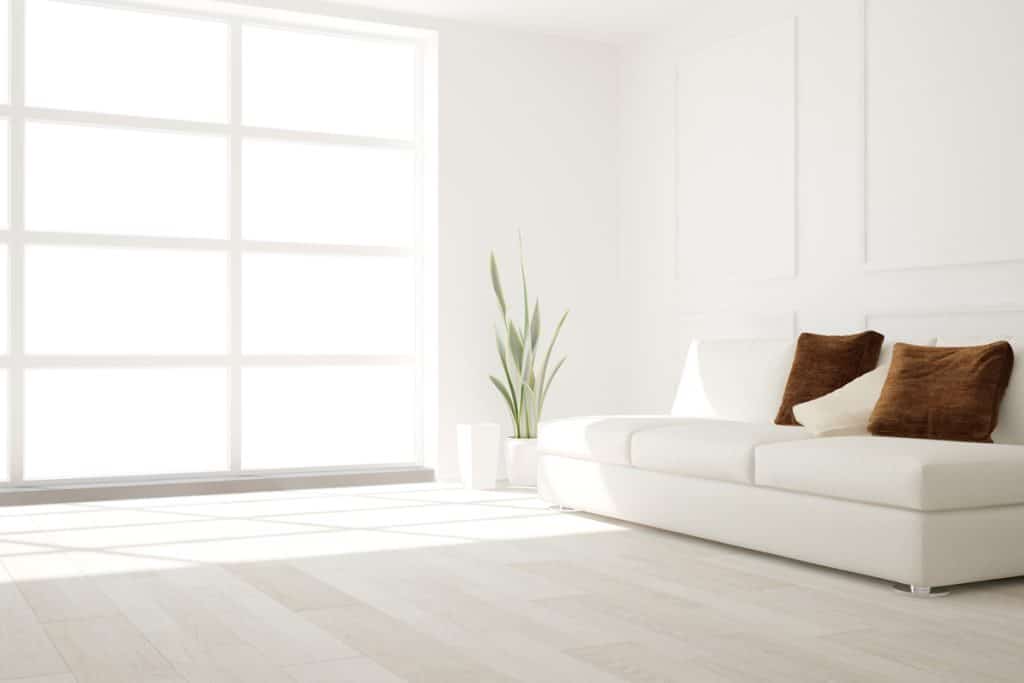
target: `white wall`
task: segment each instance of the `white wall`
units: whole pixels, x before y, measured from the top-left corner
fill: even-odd
[[[675,27],[624,52],[621,76],[621,244],[624,287],[629,300],[628,351],[633,368],[626,381],[630,409],[641,411],[667,410],[690,335],[780,334],[796,330],[839,332],[906,319],[905,313],[986,309],[1024,309],[1024,191],[1024,139],[1019,124],[1024,106],[1024,45],[1017,39],[1024,28],[1024,5],[1006,0],[886,0],[870,2],[866,36],[864,0],[707,0],[693,4]],[[677,118],[676,65],[720,52],[719,46],[796,18],[795,217],[792,234],[772,227],[774,239],[792,241],[796,276],[745,280],[709,276],[760,255],[744,248],[763,239],[767,221],[748,211],[742,232],[734,237],[735,259],[703,245],[699,225],[681,225],[676,253],[677,188],[675,151]],[[759,191],[750,175],[739,173],[722,193],[739,205]],[[705,259],[699,278],[685,264]],[[775,113],[782,94],[762,102]],[[758,105],[754,104],[750,120],[757,121]],[[709,134],[728,136],[728,127]],[[869,68],[865,98],[865,57]]]
[[[497,308],[488,280],[487,260],[490,250],[496,250],[507,296],[515,310],[521,311],[517,272],[516,229],[523,229],[531,297],[541,298],[541,319],[549,332],[565,308],[571,309],[558,346],[569,357],[552,389],[545,416],[621,410],[621,381],[626,368],[620,356],[619,295],[617,256],[618,184],[617,137],[617,52],[601,45],[465,27],[442,30],[440,40],[440,288],[441,476],[454,472],[454,424],[465,421],[498,420],[508,427],[498,395],[486,375],[499,374],[494,337]]]
[[[617,253],[618,199],[618,51],[608,45],[355,8],[311,0],[281,0],[256,4],[437,29],[439,33],[439,362],[438,477],[456,477],[455,426],[458,422],[497,421],[509,429],[502,402],[486,375],[499,373],[493,327],[497,312],[489,282],[487,260],[492,248],[498,254],[510,300],[517,287],[516,230],[524,231],[531,293],[541,297],[541,315],[548,332],[564,308],[572,309],[558,345],[569,358],[552,390],[545,415],[621,410],[624,367],[620,354],[619,296]]]

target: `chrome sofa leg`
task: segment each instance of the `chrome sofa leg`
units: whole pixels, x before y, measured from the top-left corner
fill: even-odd
[[[949,595],[949,590],[943,588],[928,586],[924,586],[909,584],[897,584],[892,587],[898,591],[917,597],[925,598],[938,597],[944,597]]]

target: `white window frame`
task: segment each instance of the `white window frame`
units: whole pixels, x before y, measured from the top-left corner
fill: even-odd
[[[0,106],[0,118],[9,125],[9,229],[0,231],[0,242],[8,248],[9,310],[8,351],[0,360],[8,378],[8,481],[0,483],[0,488],[52,486],[63,487],[95,483],[243,477],[398,469],[433,464],[436,457],[436,263],[436,84],[437,40],[436,31],[280,10],[247,7],[209,0],[59,0],[71,3],[217,20],[229,26],[230,104],[227,124],[33,107],[25,105],[25,5],[32,0],[10,0],[10,103]],[[224,368],[229,374],[228,447],[224,470],[160,475],[25,481],[24,474],[24,378],[27,368]],[[129,129],[216,134],[230,142],[229,229],[227,238],[183,238],[26,231],[24,221],[24,159],[26,122],[61,122]],[[39,355],[25,353],[24,259],[26,245],[64,245],[121,248],[136,247],[226,253],[229,259],[229,347],[224,354]],[[242,469],[241,431],[242,369],[255,367],[360,366],[397,365],[415,367],[417,412],[414,450],[408,463],[392,465],[347,465],[325,468]],[[243,240],[241,229],[241,151],[243,139],[265,139],[414,150],[416,170],[416,221],[412,248],[297,242]],[[241,340],[241,264],[244,253],[329,254],[413,257],[416,274],[415,348],[412,355],[296,354],[243,354]],[[245,126],[241,123],[242,26],[260,26],[402,42],[416,46],[417,85],[414,138],[405,140]]]

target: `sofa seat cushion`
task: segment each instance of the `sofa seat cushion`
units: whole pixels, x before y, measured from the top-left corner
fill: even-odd
[[[871,436],[845,436],[763,445],[755,449],[755,481],[757,485],[856,501],[924,511],[976,508],[1024,503],[1024,446]]]
[[[809,433],[801,427],[717,420],[695,420],[690,423],[646,429],[633,434],[631,452],[632,465],[637,468],[692,477],[750,484],[754,484],[754,452],[757,445],[810,438]]]
[[[579,458],[614,464],[630,464],[630,442],[632,435],[640,430],[682,424],[694,421],[690,418],[661,415],[639,416],[597,416],[568,418],[542,422],[538,428],[538,450],[543,453]]]

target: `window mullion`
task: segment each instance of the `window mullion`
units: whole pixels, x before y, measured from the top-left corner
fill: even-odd
[[[238,473],[241,469],[241,402],[242,398],[241,375],[241,293],[242,281],[241,272],[242,246],[241,223],[241,141],[242,136],[241,113],[242,30],[240,21],[232,21],[230,25],[229,57],[230,61],[230,165],[229,238],[230,242],[229,259],[229,290],[230,310],[229,331],[230,357],[229,380],[230,393],[229,426],[229,468],[232,473]]]
[[[10,237],[8,245],[9,270],[8,409],[8,446],[9,480],[12,485],[22,484],[24,477],[24,246],[22,237],[24,230],[24,114],[25,74],[24,66],[25,18],[25,0],[10,0],[10,92],[9,147]]]
[[[414,447],[416,460],[421,466],[424,462],[426,392],[424,334],[425,323],[424,316],[425,307],[424,288],[425,279],[424,266],[424,231],[423,227],[424,207],[424,127],[425,103],[424,98],[425,58],[423,45],[416,46],[415,111],[415,220],[414,237],[415,299],[414,311],[415,319],[415,353],[416,359],[415,386],[416,403]]]

